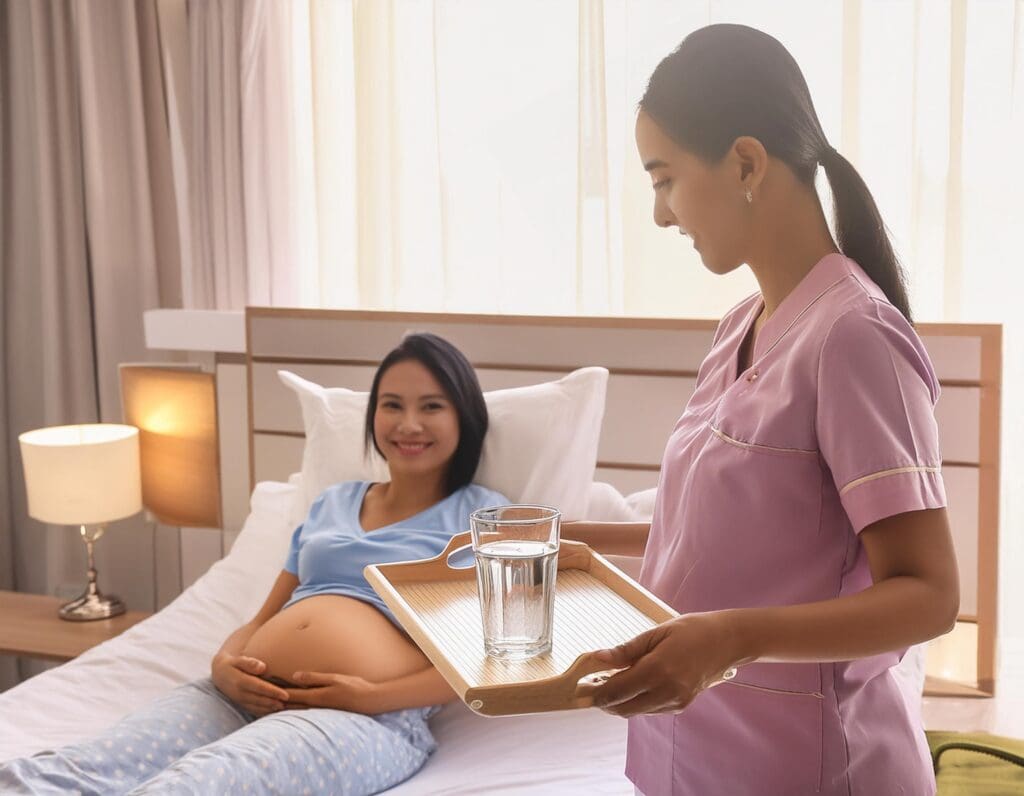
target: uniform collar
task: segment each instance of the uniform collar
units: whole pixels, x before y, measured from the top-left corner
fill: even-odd
[[[752,360],[757,361],[769,352],[810,308],[838,284],[848,277],[857,275],[857,265],[841,254],[832,253],[819,260],[801,281],[781,303],[773,314],[765,323],[756,339]],[[756,317],[763,307],[763,297],[758,302],[750,320]]]

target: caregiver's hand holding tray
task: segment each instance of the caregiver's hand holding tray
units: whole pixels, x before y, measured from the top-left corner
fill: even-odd
[[[477,566],[464,566],[458,553],[471,541],[468,532],[454,537],[446,550],[435,559],[368,566],[364,576],[458,695],[473,711],[490,717],[591,707],[586,684],[609,665],[593,655],[596,650],[616,647],[678,614],[582,543],[558,540],[558,512],[540,507],[510,506],[482,510],[474,515],[474,548]],[[545,550],[533,555],[487,556],[492,544],[511,545],[517,534]],[[491,594],[482,604],[477,574],[486,594],[493,587]],[[544,560],[557,555],[553,567]]]

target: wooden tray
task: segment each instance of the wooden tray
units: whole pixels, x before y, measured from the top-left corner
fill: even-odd
[[[591,707],[592,698],[576,693],[580,679],[608,669],[608,664],[594,659],[590,652],[618,645],[678,614],[584,544],[565,540],[560,543],[555,598],[552,652],[523,661],[509,663],[485,655],[475,565],[461,570],[448,567],[447,558],[454,550],[469,543],[470,533],[455,536],[443,553],[434,559],[367,566],[363,574],[406,630],[465,703],[478,714],[489,716],[511,715]]]

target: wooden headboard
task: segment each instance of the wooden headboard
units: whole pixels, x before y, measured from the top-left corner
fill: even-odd
[[[711,343],[717,322],[708,320],[483,315],[249,308],[246,312],[250,481],[281,480],[302,468],[303,424],[296,397],[277,379],[276,370],[287,369],[320,384],[367,391],[377,364],[407,331],[431,331],[453,341],[474,364],[485,391],[552,380],[582,365],[602,365],[611,372],[595,479],[613,484],[623,495],[655,486],[665,442],[693,388],[697,371]],[[1001,326],[960,324],[918,324],[918,329],[933,361],[943,391],[936,410],[944,456],[943,471],[961,574],[961,616],[954,634],[934,642],[928,657],[933,692],[986,695],[993,692],[995,664],[1001,372]]]

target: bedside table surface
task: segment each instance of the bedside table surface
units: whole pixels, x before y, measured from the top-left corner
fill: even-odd
[[[65,600],[45,595],[0,591],[0,653],[62,661],[70,660],[88,649],[116,636],[151,615],[147,612],[133,611],[108,619],[80,622],[60,619],[57,612]]]

